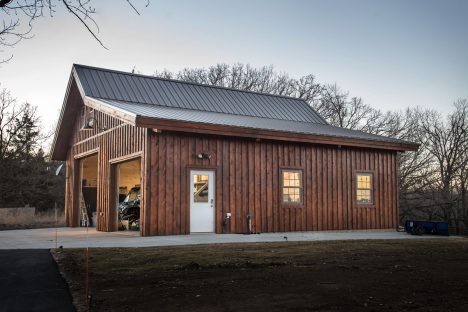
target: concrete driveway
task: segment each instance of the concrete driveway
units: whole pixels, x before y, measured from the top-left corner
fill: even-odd
[[[86,228],[57,228],[57,245],[66,248],[101,247],[140,247],[186,245],[200,244],[270,242],[289,241],[310,241],[343,240],[382,239],[447,239],[447,237],[437,236],[413,236],[402,232],[377,230],[355,231],[298,232],[254,234],[250,235],[236,234],[199,234],[145,237],[140,237],[138,232],[99,232],[92,228],[87,232]],[[56,244],[55,236],[56,230],[52,228],[46,229],[15,230],[5,231],[0,231],[0,249],[48,249],[55,248]]]

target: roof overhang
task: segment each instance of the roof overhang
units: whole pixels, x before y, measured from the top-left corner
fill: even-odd
[[[51,158],[54,160],[65,160],[67,156],[69,146],[68,142],[73,130],[73,125],[69,122],[75,120],[80,108],[83,103],[78,84],[72,69],[67,87],[58,122],[55,131],[55,133],[51,148]]]
[[[94,98],[85,96],[84,99],[84,103],[85,105],[102,112],[120,120],[134,126],[136,125],[136,121],[137,115],[131,112],[115,107],[104,102],[98,100]]]
[[[157,105],[93,98],[88,98],[97,103],[101,103],[106,107],[114,108],[122,112],[132,111],[132,120],[127,120],[138,127],[157,128],[161,130],[216,134],[229,136],[248,137],[256,139],[267,139],[322,144],[363,147],[402,151],[413,151],[418,149],[419,145],[414,143],[398,139],[328,125],[288,120],[280,120],[247,116],[226,114],[215,112],[191,110]]]
[[[74,124],[76,117],[80,112],[80,108],[85,105],[107,114],[135,126],[136,114],[123,110],[86,96],[81,86],[78,76],[74,67],[72,67],[72,71],[70,75],[65,95],[51,148],[51,158],[54,160],[66,160],[67,155],[70,144],[69,140],[72,134]]]
[[[247,137],[257,139],[271,140],[329,145],[354,147],[389,150],[404,152],[405,151],[415,151],[419,149],[419,144],[415,143],[386,142],[362,139],[356,139],[340,137],[320,135],[316,135],[259,129],[251,128],[209,124],[205,123],[199,123],[162,119],[137,116],[134,124],[139,127],[151,128],[166,131],[170,131],[194,133],[203,133],[207,134],[228,136]]]

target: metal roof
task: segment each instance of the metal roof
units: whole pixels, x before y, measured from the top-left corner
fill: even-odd
[[[328,124],[313,108],[301,99],[226,88],[217,87],[155,77],[98,68],[75,64],[73,67],[84,94],[90,97],[131,103],[146,104],[149,110],[153,105],[197,111],[210,112],[232,115],[256,117],[270,119],[296,121],[323,124]]]
[[[415,150],[419,144],[329,125],[319,114],[304,101],[300,99],[218,87],[203,85],[134,74],[74,64],[71,74],[52,148],[53,159],[65,160],[67,150],[67,140],[71,131],[66,122],[76,114],[78,92],[85,99],[98,102],[114,111],[118,111],[133,116],[136,120],[140,117],[187,122],[197,124],[205,124],[263,130],[348,139],[353,139],[394,144],[389,149],[402,150]]]
[[[297,133],[345,138],[358,139],[403,144],[409,144],[411,143],[401,140],[359,131],[332,126],[327,124],[279,119],[272,119],[249,116],[244,116],[213,112],[207,112],[198,110],[170,107],[148,104],[111,100],[89,97],[94,100],[98,101],[115,109],[122,110],[138,116],[161,119],[199,123],[247,128],[268,130],[293,133]]]

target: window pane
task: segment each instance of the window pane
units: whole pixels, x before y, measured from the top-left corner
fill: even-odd
[[[370,188],[370,176],[364,176],[364,188]]]
[[[357,174],[357,180],[356,199],[358,203],[371,204],[372,204],[372,174]]]
[[[204,202],[204,203],[208,202],[208,191],[209,193],[208,184],[208,175],[196,175],[196,173],[193,177],[194,185],[193,184],[194,201],[195,203],[200,202],[200,203]]]
[[[288,203],[294,202],[301,203],[301,198],[300,193],[301,195],[302,179],[302,175],[301,171],[294,170],[288,171],[284,170],[282,173],[283,183],[283,187],[282,191],[283,197],[283,202],[290,202]]]

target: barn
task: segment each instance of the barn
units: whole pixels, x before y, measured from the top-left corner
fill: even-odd
[[[139,200],[139,218],[134,227],[142,236],[184,234],[200,232],[231,233],[373,229],[395,229],[398,224],[398,152],[417,150],[418,144],[331,126],[310,105],[300,99],[204,85],[80,65],[73,65],[52,147],[52,159],[66,161],[65,215],[68,226],[79,226],[84,217],[100,231],[118,231],[121,227],[119,202]]]

